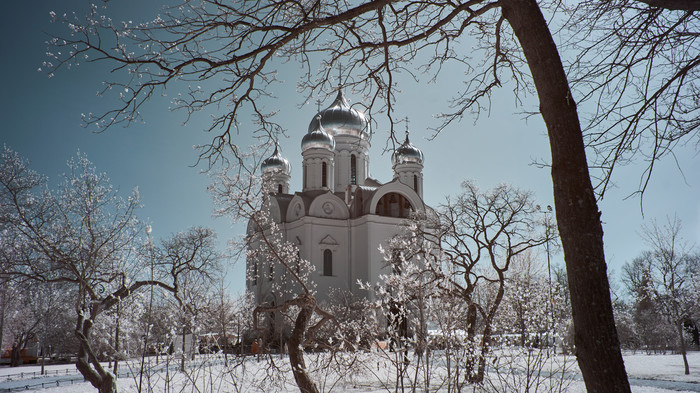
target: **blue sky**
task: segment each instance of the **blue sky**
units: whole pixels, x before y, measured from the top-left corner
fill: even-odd
[[[82,0],[47,1],[12,1],[0,17],[3,40],[0,44],[4,60],[0,65],[2,82],[0,141],[30,160],[34,169],[55,179],[65,170],[65,164],[79,149],[125,193],[138,186],[144,207],[139,215],[152,223],[154,237],[159,238],[195,225],[210,226],[218,232],[223,249],[226,240],[242,234],[243,225],[232,226],[229,220],[211,218],[212,204],[206,189],[210,178],[200,173],[205,167],[192,167],[198,157],[193,145],[209,142],[210,136],[203,132],[209,118],[204,114],[183,125],[185,114],[170,111],[167,97],[150,102],[142,111],[145,122],[125,128],[117,127],[97,135],[81,127],[81,113],[98,112],[110,106],[110,100],[95,96],[109,70],[98,64],[86,64],[58,73],[52,78],[37,70],[46,58],[45,32],[66,32],[65,27],[50,23],[49,11],[85,13],[90,3]],[[535,97],[529,97],[517,108],[510,88],[504,87],[492,97],[492,108],[477,120],[465,117],[431,141],[427,129],[438,124],[433,116],[445,108],[455,83],[469,77],[456,70],[447,70],[436,84],[425,84],[403,79],[395,117],[409,116],[412,142],[423,150],[425,157],[424,182],[426,203],[435,206],[457,192],[461,181],[471,179],[484,189],[504,182],[533,192],[540,205],[553,204],[549,170],[531,165],[533,161],[548,161],[549,149],[543,122],[537,115],[525,120],[522,112],[537,109]],[[604,224],[606,255],[610,269],[619,274],[621,266],[645,248],[638,234],[643,220],[659,219],[676,214],[683,220],[685,239],[700,245],[700,159],[693,146],[680,146],[675,160],[668,158],[658,164],[644,199],[644,217],[637,197],[625,199],[637,186],[643,166],[622,167],[614,177],[615,185],[600,204]],[[280,140],[282,152],[292,163],[292,191],[301,189],[301,139],[316,111],[316,104],[302,105],[304,97],[295,90],[296,67],[288,65],[278,71],[286,83],[276,90],[277,99],[266,103],[267,107],[280,110],[276,120],[287,127],[287,137]],[[381,181],[391,181],[390,154],[382,152],[387,136],[387,120],[376,115],[370,173]],[[123,1],[110,3],[115,20],[149,21],[157,14],[158,2]],[[241,263],[231,266],[229,274],[230,290],[239,292],[244,286],[243,267]],[[349,101],[356,102],[360,97],[346,91]],[[559,253],[552,260],[560,264],[563,258]],[[247,138],[241,137],[239,142],[247,145]],[[330,104],[331,97],[322,106]]]

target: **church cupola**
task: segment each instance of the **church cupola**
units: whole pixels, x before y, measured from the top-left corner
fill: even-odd
[[[317,115],[310,123],[309,130],[313,130],[320,126],[335,138],[334,169],[334,179],[333,188],[337,191],[354,191],[354,186],[363,185],[369,174],[370,123],[363,113],[351,107],[346,99],[339,85],[337,96],[328,108],[319,111]]]
[[[291,172],[291,166],[288,160],[281,155],[278,144],[275,142],[275,150],[271,156],[262,161],[261,166],[264,187],[268,187],[270,193],[289,193],[289,184]]]
[[[423,197],[423,176],[422,172],[424,159],[422,151],[410,143],[408,127],[407,125],[406,134],[406,138],[403,144],[396,149],[392,156],[392,161],[394,172],[394,179],[398,178],[400,182],[414,189],[421,198]]]
[[[314,190],[329,190],[333,191],[334,169],[335,164],[334,155],[334,150],[336,145],[334,137],[324,129],[320,121],[316,122],[317,126],[309,131],[302,139],[301,143],[303,160],[303,191]],[[318,120],[321,115],[317,115]]]
[[[323,110],[319,111],[318,115],[313,119],[309,125],[309,132],[317,128],[320,121],[325,130],[332,134],[335,137],[345,135],[368,139],[370,132],[370,126],[364,114],[351,107],[345,97],[341,88],[339,86],[337,96],[330,106]]]

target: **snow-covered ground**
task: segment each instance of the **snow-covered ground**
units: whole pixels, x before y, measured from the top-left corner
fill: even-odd
[[[221,358],[203,357],[189,364],[187,373],[177,372],[178,363],[171,359],[169,363],[159,362],[157,369],[153,360],[154,371],[139,381],[138,373],[122,376],[118,380],[119,391],[123,393],[137,392],[139,383],[153,387],[154,392],[164,392],[166,385],[175,391],[224,392],[257,392],[274,391],[278,393],[298,391],[295,386],[289,368],[288,360],[274,356],[273,364],[250,357],[236,367],[224,368]],[[700,392],[700,352],[692,352],[688,357],[691,370],[690,375],[684,375],[681,355],[653,355],[627,353],[624,357],[633,393],[694,392]],[[367,355],[343,365],[334,371],[324,370],[326,358],[308,355],[309,369],[316,369],[314,377],[324,391],[375,393],[393,391],[394,375],[387,358],[383,360],[375,355]],[[92,393],[97,391],[87,383],[82,382],[73,365],[47,365],[48,377],[37,376],[41,367],[32,365],[16,368],[0,367],[0,393],[9,388],[20,388],[30,386],[29,392],[58,393]],[[553,364],[543,363],[543,372],[533,379],[540,387],[537,391],[548,391],[547,386],[552,381],[545,377],[551,369],[556,377],[555,381],[564,380],[565,391],[573,393],[586,392],[574,358],[559,356]],[[522,359],[512,362],[502,361],[509,356],[505,353],[492,365],[499,365],[498,373],[493,368],[489,375],[492,382],[486,391],[513,391],[512,386],[520,385],[529,373]],[[132,363],[120,368],[120,374],[135,370],[139,365]],[[55,378],[74,378],[74,383],[59,381],[57,388]],[[49,388],[37,389],[31,387],[43,382]],[[339,374],[352,374],[352,376],[338,379]],[[192,383],[198,384],[196,390]],[[563,369],[564,373],[556,372]]]

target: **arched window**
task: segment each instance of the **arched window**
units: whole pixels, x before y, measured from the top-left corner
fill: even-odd
[[[354,185],[357,184],[357,162],[355,154],[351,155],[351,163],[350,183]]]
[[[327,164],[328,163],[324,162],[322,164],[322,175],[321,173],[322,179],[322,187],[326,187],[328,186],[327,177]]]
[[[408,199],[401,194],[395,193],[388,193],[379,200],[376,209],[375,214],[382,216],[401,218],[408,218],[410,213],[415,210]]]
[[[415,175],[413,176],[414,190],[414,191],[418,192],[418,177],[419,176]]]
[[[332,252],[329,248],[324,250],[323,259],[323,276],[332,276],[332,264]]]
[[[280,183],[278,186],[278,192],[280,195],[283,191],[283,187]]]
[[[269,281],[272,281],[274,278],[274,266],[272,262],[270,262],[269,267],[269,278],[268,276]]]

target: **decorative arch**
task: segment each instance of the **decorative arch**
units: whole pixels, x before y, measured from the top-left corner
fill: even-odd
[[[295,195],[290,202],[287,210],[286,219],[287,222],[291,222],[299,219],[307,214],[307,209],[306,204],[303,198],[298,195]]]
[[[408,218],[411,213],[416,211],[415,207],[413,207],[409,199],[402,194],[397,192],[390,192],[383,195],[378,202],[374,212],[376,215],[397,218]]]
[[[314,199],[309,208],[309,216],[328,218],[341,219],[345,219],[349,218],[349,211],[347,206],[344,201],[334,194],[330,192],[318,196]]]
[[[403,218],[407,218],[410,211],[419,212],[425,211],[424,203],[415,190],[397,180],[395,180],[380,187],[374,194],[370,203],[369,210],[370,214],[374,214],[391,217]],[[410,210],[406,211],[407,205]],[[392,196],[394,199],[392,202]],[[393,212],[396,214],[391,214]]]

